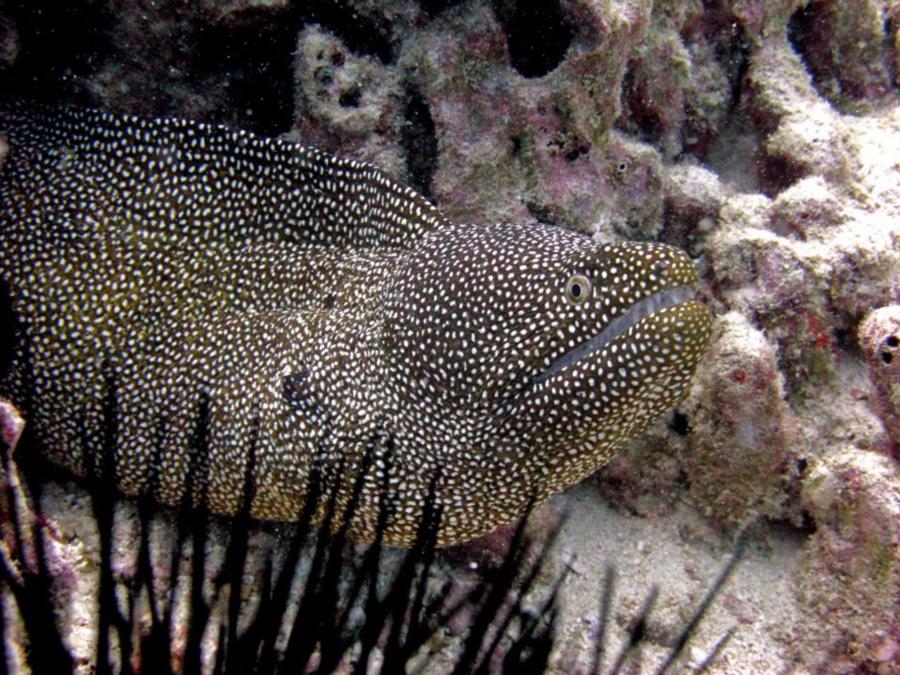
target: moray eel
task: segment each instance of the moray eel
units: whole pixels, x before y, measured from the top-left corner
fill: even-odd
[[[6,310],[15,319],[0,373],[0,394],[23,408],[36,441],[51,460],[82,476],[106,465],[120,490],[132,494],[150,493],[163,503],[182,504],[196,480],[197,447],[203,448],[203,499],[212,512],[228,515],[243,509],[245,479],[253,479],[251,516],[271,520],[297,520],[313,474],[345,504],[354,490],[362,490],[349,531],[358,540],[373,538],[381,504],[389,503],[384,542],[402,547],[412,544],[427,504],[440,512],[439,543],[446,546],[484,534],[597,470],[624,441],[641,432],[681,398],[710,339],[711,313],[692,297],[697,274],[684,252],[656,243],[600,244],[583,235],[540,224],[468,226],[447,221],[430,203],[371,166],[295,144],[222,127],[172,119],[148,120],[102,112],[6,103],[0,112],[0,131],[10,150],[0,170],[0,266]]]

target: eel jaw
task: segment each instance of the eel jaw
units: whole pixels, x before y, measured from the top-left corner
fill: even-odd
[[[555,375],[567,369],[605,347],[643,319],[663,309],[667,309],[692,300],[695,293],[694,286],[685,284],[661,290],[634,303],[627,311],[616,317],[596,335],[556,359],[543,371],[532,378],[532,385],[541,384]]]

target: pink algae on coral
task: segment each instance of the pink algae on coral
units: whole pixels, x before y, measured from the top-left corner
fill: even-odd
[[[25,422],[18,410],[9,402],[4,400],[0,400],[0,442],[4,443],[7,447],[14,450],[17,445],[24,428]]]

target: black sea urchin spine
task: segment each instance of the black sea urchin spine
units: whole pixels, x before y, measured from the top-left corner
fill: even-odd
[[[153,505],[152,485],[137,506],[139,548],[132,578],[118,579],[113,564],[116,536],[116,515],[123,505],[113,486],[117,402],[114,367],[105,363],[106,387],[102,413],[102,452],[87,481],[98,531],[100,562],[95,667],[97,673],[166,672],[201,673],[272,672],[396,672],[425,667],[434,649],[428,643],[453,621],[465,621],[462,643],[448,662],[454,673],[544,672],[557,644],[558,597],[567,572],[556,576],[536,610],[529,609],[555,540],[552,535],[536,546],[527,540],[524,518],[512,536],[504,559],[467,590],[454,581],[437,582],[435,540],[441,513],[426,510],[415,545],[396,560],[380,541],[391,506],[385,503],[374,542],[355,551],[345,535],[361,489],[362,471],[348,503],[339,511],[334,490],[323,491],[322,481],[312,478],[308,498],[279,554],[276,545],[267,550],[258,581],[248,583],[245,577],[254,526],[248,514],[254,487],[252,482],[256,432],[248,440],[249,457],[241,513],[227,521],[209,515],[202,505],[207,471],[204,458],[208,410],[201,395],[195,427],[195,455],[187,498],[175,521],[175,540],[168,566],[173,576],[164,589],[152,573],[158,552],[152,550],[150,533],[155,521],[166,521],[166,510]],[[39,466],[15,466],[9,446],[3,447],[4,472],[2,537],[10,553],[0,564],[0,583],[11,590],[29,646],[24,655],[32,672],[70,672],[76,662],[64,643],[57,621],[41,516],[27,511],[27,493],[16,481],[17,471],[28,475],[33,495],[40,490]],[[670,671],[740,559],[740,547],[677,637],[658,672]],[[638,655],[657,592],[652,588],[608,672],[641,669]],[[603,671],[614,601],[615,573],[607,568],[592,673]],[[218,566],[208,559],[211,534],[225,523],[228,527],[224,557]],[[727,631],[696,670],[705,670],[728,644],[734,630]],[[320,502],[328,504],[321,527],[312,525]],[[0,612],[5,632],[17,617]],[[1,655],[8,666],[14,657],[5,642]],[[245,600],[251,595],[259,599],[254,609]],[[291,589],[299,589],[297,602],[291,603]],[[186,611],[178,615],[177,604],[185,603]]]

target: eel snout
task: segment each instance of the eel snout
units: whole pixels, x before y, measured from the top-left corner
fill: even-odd
[[[538,384],[558,373],[581,361],[592,354],[605,348],[641,321],[662,310],[672,308],[692,300],[695,294],[694,286],[686,284],[660,290],[634,303],[622,314],[616,317],[598,333],[588,340],[554,360],[548,368],[534,377],[533,383]]]

